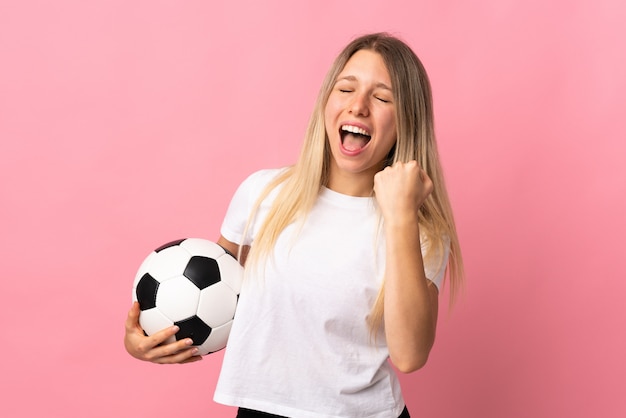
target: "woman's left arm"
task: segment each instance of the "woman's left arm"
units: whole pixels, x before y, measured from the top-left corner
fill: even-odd
[[[409,373],[421,368],[426,362],[435,339],[438,308],[438,288],[426,278],[421,251],[418,217],[419,208],[432,191],[433,185],[431,180],[415,161],[405,163],[397,163],[376,174],[374,181],[375,196],[383,216],[386,241],[386,254],[384,308],[384,320],[385,334],[392,364],[402,372]]]

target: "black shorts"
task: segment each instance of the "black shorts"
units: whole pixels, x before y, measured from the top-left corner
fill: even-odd
[[[239,408],[236,418],[289,418],[285,417],[267,413],[248,409],[243,408]],[[408,411],[409,410],[405,407],[401,414],[398,418],[410,418]]]

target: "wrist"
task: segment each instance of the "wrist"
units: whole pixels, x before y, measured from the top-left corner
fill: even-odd
[[[415,237],[419,237],[420,233],[420,227],[417,218],[395,218],[391,220],[385,220],[383,224],[383,228],[386,236],[388,240],[394,238],[409,237],[413,238]]]
[[[395,214],[392,216],[388,216],[383,218],[383,222],[385,229],[392,229],[419,228],[419,221],[418,212],[413,213]]]

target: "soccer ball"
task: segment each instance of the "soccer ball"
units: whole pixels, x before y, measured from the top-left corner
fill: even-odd
[[[156,249],[145,258],[136,275],[133,287],[133,300],[139,302],[140,308],[139,323],[148,336],[171,325],[176,325],[181,329],[165,343],[191,337],[194,346],[199,348],[199,356],[222,350],[226,345],[234,316],[243,277],[243,268],[235,258],[216,243],[204,239],[189,238],[170,242]]]

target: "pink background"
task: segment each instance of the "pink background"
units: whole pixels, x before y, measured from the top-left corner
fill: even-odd
[[[130,304],[132,279],[141,260],[155,245],[185,235],[216,239],[224,211],[238,183],[253,170],[293,163],[322,77],[337,52],[356,35],[379,30],[393,31],[411,44],[428,68],[434,88],[438,139],[466,260],[467,284],[465,295],[449,316],[443,303],[437,343],[426,368],[402,378],[408,405],[415,417],[626,417],[625,244],[626,183],[623,168],[626,152],[625,102],[626,92],[626,6],[619,0],[546,1],[542,0],[418,1],[190,1],[27,1],[0,2],[0,185],[2,277],[0,283],[1,337],[0,416],[109,417],[234,416],[234,410],[211,402],[222,354],[209,355],[201,364],[164,367],[135,361],[122,348],[123,322]]]

